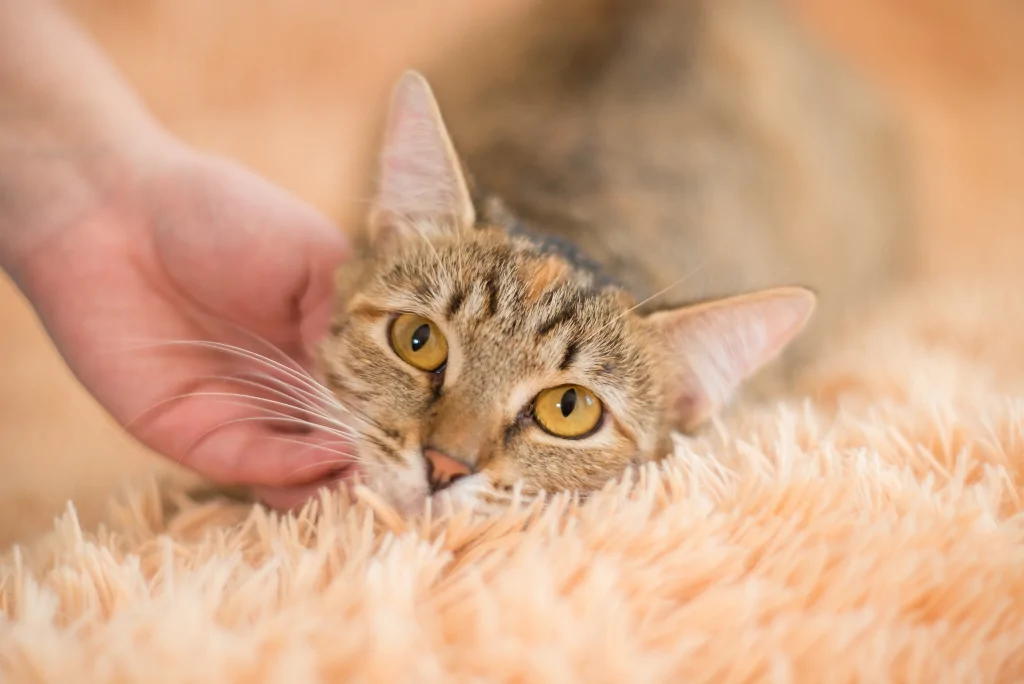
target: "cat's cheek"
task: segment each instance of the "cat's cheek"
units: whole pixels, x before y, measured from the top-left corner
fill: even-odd
[[[367,474],[366,484],[373,491],[382,497],[398,512],[403,516],[410,516],[420,513],[430,493],[425,470],[418,459],[407,457],[400,463],[389,462],[383,463],[379,462],[363,469]]]

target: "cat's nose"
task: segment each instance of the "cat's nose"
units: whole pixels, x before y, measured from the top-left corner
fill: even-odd
[[[426,448],[423,452],[426,461],[428,481],[432,490],[436,491],[444,489],[460,478],[472,474],[471,466],[436,449]]]

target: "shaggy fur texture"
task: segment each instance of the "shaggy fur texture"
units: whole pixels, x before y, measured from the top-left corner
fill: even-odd
[[[533,508],[482,521],[436,519],[406,525],[369,495],[355,504],[328,495],[297,517],[280,518],[235,504],[194,502],[154,490],[134,492],[112,509],[108,527],[86,535],[70,510],[47,539],[9,555],[0,567],[0,672],[12,681],[642,681],[1010,681],[1024,676],[1024,404],[1019,397],[1024,375],[1017,358],[1024,342],[1024,309],[1017,280],[921,284],[901,294],[803,378],[805,395],[780,404],[738,407],[699,439],[678,442],[676,456],[580,506],[558,498],[543,512]]]

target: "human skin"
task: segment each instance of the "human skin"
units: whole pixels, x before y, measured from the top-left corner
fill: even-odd
[[[349,251],[338,227],[294,197],[233,162],[193,150],[160,126],[98,48],[52,2],[0,0],[0,264],[27,298],[73,374],[115,420],[149,448],[220,484],[250,485],[265,502],[278,507],[293,507],[326,482],[347,454],[323,432],[281,435],[281,423],[266,422],[268,398],[295,403],[227,378],[271,369],[239,355],[168,342],[211,341],[249,350],[295,369],[311,367],[310,350],[327,326],[334,273]],[[259,394],[265,401],[231,401],[227,393]]]

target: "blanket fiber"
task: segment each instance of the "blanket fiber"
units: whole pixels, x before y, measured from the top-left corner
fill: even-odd
[[[26,548],[15,548],[0,564],[0,672],[11,682],[577,681],[1008,681],[1024,679],[1024,401],[1021,397],[1024,302],[1013,279],[915,284],[855,328],[801,379],[801,391],[776,404],[740,404],[699,437],[679,440],[674,457],[615,483],[584,504],[562,497],[489,519],[431,517],[405,523],[368,494],[354,499],[326,493],[300,514],[283,517],[239,504],[195,501],[159,486],[132,491],[112,507],[105,526],[86,534],[70,508],[49,536]]]

